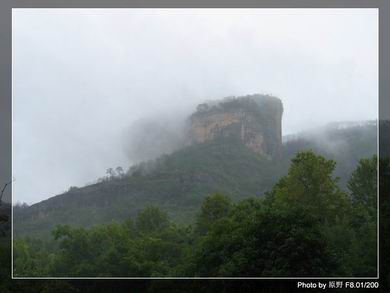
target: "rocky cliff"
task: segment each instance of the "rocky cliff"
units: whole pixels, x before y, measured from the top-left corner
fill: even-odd
[[[264,95],[257,94],[240,97],[228,97],[219,102],[210,102],[198,105],[196,112],[190,116],[190,125],[189,140],[190,144],[196,143],[200,143],[221,138],[229,138],[238,139],[250,149],[271,159],[280,159],[282,155],[282,141],[281,122],[283,110],[283,106],[281,100],[275,97]]]

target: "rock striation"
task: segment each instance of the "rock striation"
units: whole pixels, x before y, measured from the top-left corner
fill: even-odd
[[[208,102],[198,105],[197,111],[190,116],[189,144],[201,143],[222,138],[232,138],[240,141],[253,151],[270,159],[280,159],[282,155],[282,122],[283,106],[281,100],[275,97],[267,95],[254,94],[241,97],[229,97],[217,102]]]

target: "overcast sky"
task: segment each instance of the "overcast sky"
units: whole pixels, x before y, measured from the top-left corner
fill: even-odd
[[[226,96],[266,93],[278,96],[284,103],[283,134],[289,134],[311,127],[333,121],[377,119],[378,90],[378,13],[376,9],[13,9],[13,175],[15,179],[13,191],[14,201],[33,203],[58,194],[72,186],[81,186],[104,175],[107,168],[121,166],[126,169],[133,162],[126,153],[127,131],[132,122],[147,117],[159,117],[187,114],[198,103],[208,99],[218,99]]]

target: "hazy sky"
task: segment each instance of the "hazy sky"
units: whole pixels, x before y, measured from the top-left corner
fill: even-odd
[[[13,175],[15,179],[13,190],[14,202],[23,201],[31,204],[62,192],[72,185],[81,186],[102,176],[107,168],[121,165],[126,169],[132,163],[126,152],[128,127],[139,119],[167,117],[188,113],[196,104],[205,100],[255,93],[273,94],[282,99],[284,105],[283,134],[288,134],[331,121],[377,119],[378,79],[378,9],[13,9]]]

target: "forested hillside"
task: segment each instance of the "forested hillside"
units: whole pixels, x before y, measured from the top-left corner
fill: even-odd
[[[107,178],[95,184],[79,188],[73,187],[67,192],[29,207],[19,207],[14,210],[14,235],[47,235],[57,224],[67,224],[86,227],[108,223],[114,220],[121,221],[134,216],[145,207],[155,205],[165,210],[173,221],[182,224],[192,223],[204,197],[213,193],[220,193],[230,197],[234,201],[252,196],[260,196],[269,191],[281,176],[286,174],[292,157],[299,151],[311,149],[329,159],[337,161],[335,175],[340,177],[340,187],[345,189],[350,176],[360,159],[369,157],[376,153],[377,130],[375,124],[367,123],[340,129],[336,124],[316,131],[301,133],[283,144],[283,160],[270,160],[253,152],[237,140],[227,138],[215,140],[201,144],[195,144],[160,158],[131,167],[127,173]]]
[[[54,197],[25,209],[16,209],[15,214],[15,230],[16,236],[20,233],[48,232],[57,224],[67,224],[89,226],[96,224],[107,223],[113,220],[123,220],[134,215],[140,210],[149,205],[156,205],[167,211],[172,218],[182,223],[190,223],[203,199],[208,194],[218,192],[225,194],[237,199],[253,195],[260,195],[271,187],[281,173],[281,169],[279,165],[256,154],[237,142],[214,141],[204,144],[194,145],[153,161],[144,163],[132,168],[126,176],[110,178],[102,182],[82,188],[73,188],[67,193]]]
[[[52,232],[55,242],[30,239],[17,239],[14,243],[14,276],[65,276],[69,277],[114,276],[156,277],[167,276],[226,276],[230,277],[305,276],[376,276],[377,268],[376,216],[377,188],[376,157],[361,160],[348,182],[349,192],[342,192],[333,173],[336,163],[310,151],[298,153],[293,159],[287,175],[282,177],[264,197],[252,197],[235,202],[225,195],[215,194],[205,197],[196,213],[194,225],[184,225],[173,222],[161,207],[150,206],[140,211],[136,217],[129,217],[126,221],[100,225],[88,229],[59,225]]]
[[[343,123],[331,123],[323,127],[314,129],[310,131],[302,132],[295,135],[284,143],[284,156],[288,161],[297,151],[305,149],[311,149],[324,156],[337,162],[335,173],[336,176],[340,177],[341,188],[345,189],[349,177],[360,159],[369,157],[378,152],[378,130],[376,121],[366,121],[358,123],[357,122]]]

